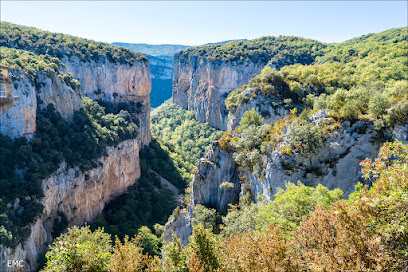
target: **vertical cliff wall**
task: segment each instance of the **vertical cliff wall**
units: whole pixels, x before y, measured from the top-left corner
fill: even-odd
[[[207,122],[212,126],[219,129],[226,130],[227,126],[228,111],[226,109],[224,101],[228,94],[230,92],[245,84],[267,64],[262,62],[255,63],[242,61],[238,62],[237,61],[229,62],[217,60],[218,61],[209,61],[204,58],[192,57],[188,59],[175,55],[174,62],[173,87],[173,102],[183,108],[195,112],[196,119],[202,122]]]
[[[81,98],[78,93],[69,88],[66,84],[61,82],[57,76],[48,77],[43,73],[39,72],[36,81],[30,80],[23,72],[11,70],[12,78],[11,89],[13,96],[19,96],[19,99],[13,101],[13,105],[0,116],[0,133],[14,138],[22,136],[29,138],[33,135],[36,129],[36,115],[37,107],[42,108],[51,103],[66,121],[70,121],[75,111],[79,110],[82,106]]]
[[[83,95],[95,100],[100,100],[104,102],[118,103],[125,102],[140,102],[142,106],[140,113],[136,116],[139,120],[139,134],[138,138],[140,144],[145,145],[151,141],[150,128],[150,103],[151,81],[150,66],[148,61],[139,60],[130,65],[110,62],[106,57],[102,57],[99,61],[81,61],[78,57],[74,56],[70,57],[64,56],[61,60],[66,67],[62,70],[67,73],[72,73],[73,77],[77,79],[81,85],[81,91]]]
[[[58,212],[62,213],[68,218],[69,226],[76,225],[82,225],[84,222],[93,220],[95,216],[101,213],[105,204],[117,196],[125,192],[127,187],[133,185],[140,176],[139,153],[139,145],[137,140],[128,140],[121,143],[116,147],[107,147],[107,156],[99,159],[100,166],[83,173],[77,168],[68,168],[64,162],[57,171],[42,182],[42,188],[44,192],[44,197],[42,201],[44,208],[43,212],[31,227],[31,234],[24,244],[20,244],[14,249],[6,248],[0,245],[0,271],[19,271],[7,267],[7,260],[24,260],[24,271],[35,271],[37,264],[37,259],[40,253],[47,249],[47,245],[55,238],[51,235]]]

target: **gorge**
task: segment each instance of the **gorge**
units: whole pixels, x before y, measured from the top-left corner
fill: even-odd
[[[267,37],[190,47],[177,48],[172,61],[165,57],[144,55],[115,45],[132,49],[129,44],[115,43],[111,45],[23,26],[1,22],[1,64],[8,68],[12,95],[20,97],[0,117],[1,126],[0,271],[53,271],[53,256],[64,258],[58,245],[71,234],[72,227],[90,224],[90,232],[96,234],[98,227],[103,227],[112,244],[115,236],[135,250],[133,254],[141,256],[140,270],[159,271],[257,271],[266,266],[262,258],[273,260],[276,271],[323,271],[360,270],[375,271],[387,267],[393,272],[405,266],[407,241],[406,208],[408,122],[407,33],[404,27],[355,38],[342,43],[330,44],[293,36]],[[108,251],[97,247],[90,255],[118,258],[120,247],[113,247]],[[7,260],[24,260],[23,268],[9,268]],[[94,271],[117,271],[112,262],[104,264]],[[171,92],[154,89],[156,84],[172,84]],[[153,91],[157,91],[157,104],[151,105]],[[65,261],[61,261],[62,271],[68,270]],[[318,256],[326,256],[329,261],[320,262]],[[126,237],[139,236],[127,244]],[[326,238],[326,230],[337,234]],[[343,249],[334,254],[330,248]],[[318,247],[326,242],[334,246]]]

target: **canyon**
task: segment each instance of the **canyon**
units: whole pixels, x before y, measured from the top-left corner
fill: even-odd
[[[52,103],[56,109],[67,122],[72,120],[73,113],[82,108],[81,95],[87,96],[95,100],[116,104],[133,102],[141,104],[141,108],[135,117],[138,119],[139,129],[137,139],[123,141],[116,146],[107,146],[105,156],[98,159],[98,167],[82,172],[78,167],[70,168],[64,161],[57,171],[42,181],[42,188],[44,196],[41,201],[44,207],[42,212],[31,226],[29,238],[23,243],[18,244],[16,248],[10,248],[0,245],[0,271],[15,271],[5,266],[7,260],[24,260],[24,266],[23,271],[35,271],[38,265],[38,258],[47,248],[54,238],[52,234],[56,224],[62,215],[66,218],[69,227],[75,225],[81,226],[86,222],[91,222],[97,215],[101,213],[106,203],[124,192],[140,178],[141,173],[139,155],[139,149],[143,146],[148,145],[151,140],[150,129],[150,103],[151,79],[149,61],[136,61],[133,65],[113,63],[105,58],[97,62],[84,62],[75,57],[65,57],[61,59],[65,65],[64,72],[71,73],[81,84],[81,93],[70,88],[56,76],[48,77],[43,72],[39,72],[34,82],[21,71],[10,70],[12,77],[11,89],[13,94],[20,97],[9,110],[0,116],[1,128],[1,133],[14,138],[24,136],[30,139],[36,131],[36,116],[37,108],[41,109]],[[12,205],[14,210],[19,210],[19,198]]]

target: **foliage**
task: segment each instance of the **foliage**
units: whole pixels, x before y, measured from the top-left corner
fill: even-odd
[[[143,253],[141,238],[138,235],[131,239],[127,235],[124,238],[123,244],[117,236],[113,247],[112,241],[109,235],[102,230],[104,229],[98,229],[92,232],[88,226],[80,228],[74,226],[66,233],[57,238],[52,245],[46,255],[47,259],[46,267],[41,271],[82,271],[87,271],[100,272],[109,271],[113,272],[122,271],[148,271],[146,272],[160,271],[160,261],[157,257],[153,257]]]
[[[195,166],[199,159],[204,156],[211,144],[221,136],[222,132],[216,130],[205,123],[198,122],[194,117],[194,113],[181,109],[169,101],[166,101],[159,107],[152,111],[151,116],[151,130],[152,136],[158,140],[162,148],[168,153],[182,177],[185,185],[192,180],[193,175],[192,173]],[[161,164],[159,167],[163,167]]]
[[[110,62],[133,65],[138,60],[147,61],[147,58],[139,53],[133,52],[127,49],[111,46],[106,43],[101,43],[64,34],[45,31],[31,27],[23,26],[1,21],[0,46],[2,46],[30,51],[38,55],[47,55],[61,59],[65,56],[71,57],[76,56],[82,61],[98,61],[107,58]]]
[[[316,187],[306,186],[299,182],[297,185],[289,182],[287,182],[284,189],[278,188],[273,200],[268,203],[262,202],[255,204],[243,205],[239,208],[233,207],[223,219],[224,225],[224,233],[229,236],[233,234],[243,233],[250,230],[266,230],[270,224],[280,225],[285,230],[291,231],[295,229],[309,213],[314,210],[317,205],[321,205],[326,209],[330,208],[331,203],[341,199],[344,193],[339,189],[329,190],[320,184]]]
[[[216,210],[211,208],[208,208],[204,206],[199,204],[194,207],[194,217],[192,218],[192,222],[193,226],[201,225],[205,228],[207,229],[211,229],[214,233],[218,234],[220,231],[219,226],[222,222],[222,219],[220,214],[218,214]]]
[[[321,131],[319,127],[314,125],[309,120],[300,118],[293,122],[287,135],[289,139],[290,144],[300,152],[304,157],[308,158],[312,155],[317,153],[323,146],[323,141],[324,143],[325,138]]]
[[[284,100],[290,98],[295,105],[302,107],[311,107],[311,101],[315,109],[332,109],[335,116],[343,120],[355,121],[368,113],[374,118],[381,117],[385,114],[385,110],[391,106],[401,101],[408,101],[408,82],[407,43],[408,37],[406,28],[397,28],[336,44],[331,44],[322,49],[314,61],[305,64],[298,61],[281,67],[279,71],[266,67],[247,84],[230,93],[225,101],[228,110],[235,111],[243,104],[261,94],[267,98],[267,102],[273,107],[280,106],[285,106]]]
[[[190,47],[180,52],[176,53],[175,58],[185,59],[189,59],[193,57],[205,58],[210,61],[224,60],[225,61],[241,61],[264,62],[265,64],[269,61],[277,67],[281,67],[289,64],[298,62],[304,64],[309,64],[313,62],[316,56],[320,55],[322,51],[326,46],[322,43],[317,41],[291,36],[270,37],[272,36],[246,41],[233,41],[225,44],[209,45]]]
[[[271,226],[267,231],[262,233],[256,232],[248,232],[226,238],[224,250],[226,255],[224,263],[224,271],[298,271],[296,263],[292,261],[290,243],[286,240],[282,231],[279,227]]]
[[[274,107],[281,105],[285,105],[284,101],[289,99],[296,104],[298,104],[302,101],[303,93],[296,85],[289,85],[284,79],[281,73],[267,66],[262,69],[261,73],[252,78],[247,85],[242,86],[235,91],[229,93],[225,101],[226,108],[234,112],[243,104],[248,102],[251,99],[255,99],[259,94],[268,99],[269,103]],[[247,92],[251,93],[250,97],[248,96]]]
[[[98,271],[108,271],[106,267],[110,260],[112,247],[109,235],[104,233],[102,229],[99,229],[93,232],[86,226],[80,229],[75,226],[68,230],[68,232],[57,238],[51,247],[51,250],[46,255],[47,259],[46,268],[42,271],[71,271],[75,272]]]
[[[0,148],[2,156],[0,158],[0,193],[1,205],[8,218],[1,219],[0,224],[13,234],[13,240],[6,239],[7,245],[14,246],[28,236],[30,224],[42,209],[40,202],[42,196],[41,181],[46,178],[58,169],[61,163],[65,161],[69,167],[79,167],[82,172],[98,166],[97,160],[106,153],[106,145],[115,145],[124,140],[135,138],[137,134],[137,125],[117,115],[110,114],[106,115],[103,108],[86,97],[83,101],[84,108],[74,113],[72,123],[67,123],[55,109],[52,103],[37,113],[37,126],[35,135],[29,142],[24,137],[13,140],[9,136],[0,135]],[[18,210],[5,208],[11,201],[17,201]]]
[[[249,111],[244,112],[243,116],[241,120],[238,129],[237,127],[237,132],[240,132],[244,130],[249,128],[251,126],[261,126],[263,123],[263,118],[256,112],[254,108],[253,108]]]
[[[159,247],[160,243],[160,239],[154,234],[151,231],[147,226],[143,226],[139,228],[138,232],[138,236],[140,239],[140,243],[145,252],[151,255],[159,255],[160,252]]]
[[[73,90],[78,92],[80,84],[78,80],[74,79],[70,73],[61,73],[58,68],[63,67],[63,65],[58,58],[52,57],[48,54],[44,55],[36,55],[32,52],[8,48],[6,47],[0,47],[0,64],[8,67],[13,70],[19,70],[23,71],[32,82],[35,83],[37,78],[38,78],[39,72],[43,73],[52,80],[55,80],[55,75],[58,75],[59,80],[64,83]],[[17,77],[13,72],[10,77]]]

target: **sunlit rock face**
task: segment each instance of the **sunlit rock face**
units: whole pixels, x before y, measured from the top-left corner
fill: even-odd
[[[224,101],[230,92],[235,90],[248,82],[255,75],[259,73],[266,63],[260,62],[255,63],[242,61],[238,62],[216,61],[209,61],[205,58],[191,57],[190,59],[180,58],[177,54],[174,59],[173,88],[173,102],[184,109],[194,111],[197,121],[207,122],[212,126],[219,129],[226,130],[228,121],[228,113]]]
[[[67,73],[72,73],[73,77],[77,79],[80,83],[82,94],[94,100],[113,103],[132,102],[141,103],[142,107],[140,113],[136,116],[139,120],[139,134],[138,138],[141,145],[146,145],[151,141],[150,128],[150,103],[151,81],[150,65],[148,61],[140,60],[136,60],[132,65],[128,64],[113,63],[107,60],[104,56],[98,61],[82,61],[77,57],[72,57],[64,56],[61,60],[66,67],[62,70]]]
[[[57,76],[48,77],[43,73],[39,73],[35,81],[30,80],[23,72],[11,70],[12,78],[11,89],[13,96],[18,96],[19,98],[13,101],[13,105],[0,116],[0,133],[14,138],[24,136],[30,139],[36,130],[36,115],[37,107],[43,108],[49,104],[53,104],[56,109],[66,121],[72,120],[73,113],[82,107],[81,99],[78,92],[71,90],[66,84],[61,82]]]
[[[7,248],[0,245],[0,271],[36,271],[37,265],[37,259],[42,252],[47,249],[48,244],[55,238],[51,236],[58,213],[63,213],[68,220],[68,226],[77,225],[81,226],[86,222],[92,221],[97,215],[101,213],[105,205],[115,197],[124,193],[129,186],[133,185],[140,176],[139,153],[139,146],[138,141],[134,139],[121,142],[117,147],[107,147],[107,155],[99,159],[99,167],[90,170],[83,173],[77,168],[69,168],[64,162],[56,172],[42,182],[42,188],[44,192],[44,197],[42,201],[44,208],[43,212],[31,227],[29,237],[23,244],[19,244],[15,249]],[[24,260],[24,270],[19,270],[15,267],[10,269],[7,266],[7,260]]]

